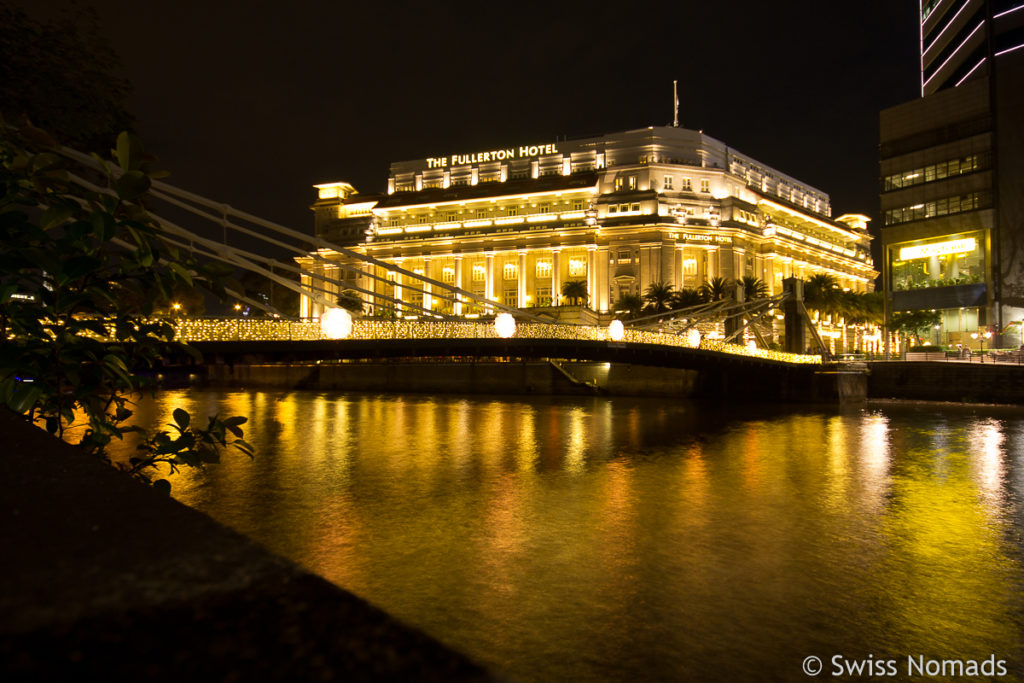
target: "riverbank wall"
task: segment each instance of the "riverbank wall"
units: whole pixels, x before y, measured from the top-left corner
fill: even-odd
[[[191,367],[189,379],[180,375],[169,378],[172,385],[186,383],[225,388],[297,389],[409,393],[473,393],[503,395],[581,395],[640,396],[837,403],[864,401],[867,395],[864,369],[835,366],[764,367],[759,365],[737,366],[724,373],[720,367],[705,371],[689,368],[668,368],[634,364],[573,361],[471,362],[397,361],[360,362],[211,364]]]
[[[0,461],[0,542],[5,558],[0,564],[0,676],[2,681],[392,681],[492,681],[483,668],[351,594],[281,558],[196,511],[61,442],[5,410],[0,410],[0,428],[5,436]]]
[[[942,401],[976,403],[1024,404],[1024,366],[996,364],[932,361],[892,361],[870,363],[867,384],[868,397],[929,401]]]

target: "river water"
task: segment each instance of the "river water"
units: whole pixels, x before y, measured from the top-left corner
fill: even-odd
[[[245,415],[256,459],[233,454],[217,466],[172,477],[174,496],[451,645],[514,681],[804,681],[819,657],[822,680],[841,672],[879,673],[892,680],[963,680],[973,665],[996,680],[1024,680],[1024,410],[888,404],[841,411],[620,398],[383,396],[314,392],[208,392],[169,391],[138,406],[142,424],[166,424],[176,406],[199,414]]]

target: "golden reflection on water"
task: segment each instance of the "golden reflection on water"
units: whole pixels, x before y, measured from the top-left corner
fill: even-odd
[[[247,433],[257,448],[256,460],[228,457],[221,465],[174,477],[174,495],[498,669],[522,680],[801,679],[799,664],[806,655],[962,657],[996,655],[1020,663],[1024,613],[1020,510],[1024,418],[877,409],[837,413],[751,412],[640,399],[554,398],[517,399],[319,394],[169,392],[140,410],[140,419],[166,423],[174,407],[250,416]]]

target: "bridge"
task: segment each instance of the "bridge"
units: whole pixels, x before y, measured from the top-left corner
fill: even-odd
[[[838,384],[849,380],[850,370],[823,362],[820,355],[795,354],[686,335],[638,329],[550,323],[515,323],[512,330],[490,321],[385,320],[370,318],[354,319],[344,339],[331,339],[318,320],[294,321],[267,319],[216,318],[177,320],[176,329],[180,338],[204,353],[204,372],[222,379],[236,377],[238,367],[260,367],[278,377],[282,367],[305,367],[360,362],[360,372],[366,372],[365,362],[418,364],[415,373],[439,364],[448,364],[446,372],[462,372],[468,363],[489,363],[493,373],[499,371],[497,364],[519,364],[533,361],[550,362],[575,385],[586,385],[563,367],[565,360],[575,364],[598,363],[622,368],[643,367],[685,372],[692,396],[768,400],[834,402],[850,392]],[[291,375],[304,378],[302,386],[312,387],[309,371]],[[475,390],[468,383],[464,391]]]

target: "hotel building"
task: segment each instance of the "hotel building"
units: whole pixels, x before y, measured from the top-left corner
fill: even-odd
[[[463,151],[392,164],[385,194],[361,195],[348,183],[317,184],[315,233],[326,240],[493,301],[518,308],[545,307],[561,304],[563,283],[577,280],[586,290],[590,319],[612,313],[625,295],[642,295],[651,283],[671,284],[675,290],[698,287],[717,276],[733,280],[749,275],[762,279],[773,294],[781,291],[783,278],[829,272],[845,289],[871,291],[876,274],[870,259],[870,240],[864,215],[846,215],[833,219],[828,195],[741,153],[699,131],[673,127],[652,127],[591,138]],[[480,307],[435,299],[428,286],[380,269],[382,281],[334,267],[350,258],[326,249],[298,260],[307,273],[303,281],[334,294],[350,285],[441,313],[459,315],[482,312]],[[395,312],[395,304],[369,294],[363,296],[368,313]],[[319,315],[318,304],[303,298],[302,316]],[[342,283],[324,283],[322,275]],[[410,293],[410,283],[424,290]]]
[[[1024,99],[1024,0],[923,0],[920,7],[921,98],[884,110],[880,118],[880,133],[883,276],[887,313],[933,309],[941,314],[941,323],[931,336],[934,343],[979,346],[972,335],[995,334],[992,344],[1003,346],[1020,344],[1020,330],[1002,338],[998,337],[1024,318]]]

